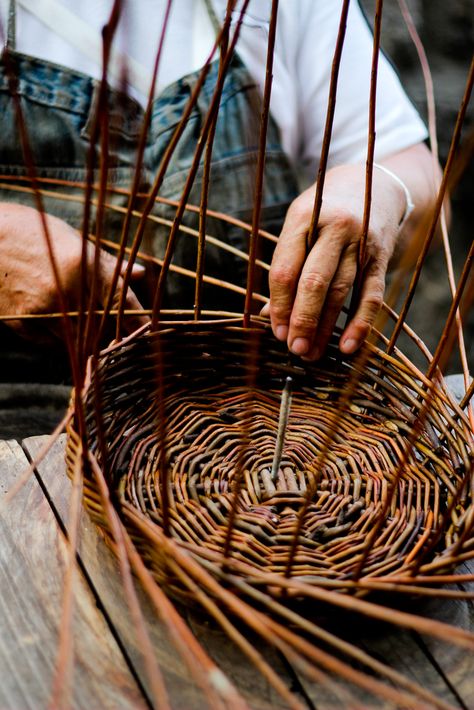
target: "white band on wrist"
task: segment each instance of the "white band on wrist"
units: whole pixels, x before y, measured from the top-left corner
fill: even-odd
[[[374,162],[373,166],[379,169],[385,173],[393,179],[403,190],[405,194],[406,202],[406,206],[405,211],[399,224],[399,229],[403,229],[402,228],[413,211],[415,206],[412,200],[411,194],[406,184],[394,173],[390,170],[384,166]]]

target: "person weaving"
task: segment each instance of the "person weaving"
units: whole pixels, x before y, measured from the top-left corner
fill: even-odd
[[[351,3],[340,70],[332,140],[316,243],[306,255],[306,236],[311,219],[326,110],[330,72],[342,3],[317,0],[282,0],[279,4],[261,227],[280,236],[273,256],[269,277],[270,303],[267,309],[275,336],[295,354],[314,360],[321,357],[355,278],[364,204],[368,103],[373,36],[357,3]],[[42,0],[15,0],[9,4],[8,50],[18,71],[20,98],[38,173],[42,177],[83,182],[91,127],[101,72],[99,31],[110,15],[112,0]],[[385,56],[379,57],[375,157],[371,213],[367,245],[367,259],[359,302],[341,337],[339,348],[350,355],[362,345],[382,304],[388,265],[407,249],[419,221],[435,199],[437,177],[433,176],[432,157],[424,142],[427,132]],[[250,221],[253,203],[252,184],[257,146],[250,126],[257,126],[265,73],[266,46],[271,3],[266,0],[250,0],[241,28],[237,50],[224,85],[214,143],[208,207]],[[178,0],[172,3],[144,159],[143,190],[149,186],[226,13],[226,0]],[[166,2],[124,2],[109,74],[111,84],[122,91],[110,91],[110,185],[129,188],[132,179],[137,139]],[[13,326],[27,334],[21,313],[58,311],[57,297],[39,217],[24,194],[0,190],[0,314],[20,314]],[[46,201],[50,229],[65,291],[71,303],[78,299],[81,213],[75,203],[61,203],[53,198]],[[196,107],[171,162],[159,195],[173,200],[180,197],[217,76],[218,59],[212,65]],[[1,169],[4,175],[26,174],[4,62],[1,66],[2,133],[0,137]],[[104,298],[113,273],[114,257],[105,253],[101,263]],[[215,264],[216,273],[234,272],[241,281],[245,278],[246,264]],[[219,236],[245,251],[242,233],[229,229]],[[196,259],[183,243],[175,258],[186,267]],[[162,257],[163,240],[153,236],[146,242],[151,253]],[[198,177],[189,202],[198,204],[201,185]],[[129,290],[126,307],[135,309],[140,306],[134,293]],[[123,65],[128,66],[126,96],[122,95]],[[239,16],[240,1],[233,13],[231,35]],[[170,299],[179,304],[180,293],[171,286]],[[144,321],[138,317],[129,327]]]

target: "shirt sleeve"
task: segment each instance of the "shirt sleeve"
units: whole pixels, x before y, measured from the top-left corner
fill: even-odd
[[[321,1],[317,0],[301,0],[300,13],[300,43],[296,58],[296,74],[298,78],[298,124],[300,128],[300,160],[305,172],[315,171],[319,162],[326,115],[331,70],[342,5],[342,0]],[[335,113],[329,159],[329,165],[359,162],[365,160],[367,148],[369,97],[373,36],[356,0],[351,1],[339,74]],[[426,127],[404,91],[396,73],[382,52],[379,58],[377,84],[375,157],[379,159],[424,140],[427,135]]]

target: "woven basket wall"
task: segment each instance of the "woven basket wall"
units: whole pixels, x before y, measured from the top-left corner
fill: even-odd
[[[367,344],[359,360],[342,357],[334,342],[321,363],[307,364],[289,357],[264,323],[245,330],[236,321],[164,324],[157,333],[142,332],[104,351],[84,394],[90,447],[107,475],[111,496],[135,544],[158,582],[175,595],[194,601],[169,573],[165,552],[158,542],[164,526],[161,470],[168,472],[169,536],[203,565],[222,561],[233,498],[238,493],[237,512],[228,555],[242,565],[242,579],[279,597],[280,591],[258,575],[285,574],[298,518],[309,494],[290,576],[349,592],[356,588],[343,582],[359,578],[389,585],[417,574],[433,575],[452,572],[461,554],[473,544],[460,538],[472,512],[472,480],[464,480],[472,462],[467,423],[454,402],[440,389],[436,389],[425,421],[407,463],[400,468],[406,443],[426,397],[420,373],[399,354],[387,356],[380,348]],[[294,381],[294,392],[282,462],[277,483],[270,476],[283,383],[289,373]],[[95,522],[110,534],[95,479],[86,470],[85,503]],[[70,473],[80,452],[78,433],[71,426],[68,441],[68,466]],[[357,567],[365,540],[375,525],[379,526],[377,537],[359,573]],[[338,412],[338,404],[355,376],[357,383],[351,399]],[[99,445],[98,425],[104,430],[107,462]],[[332,440],[321,466],[318,458],[330,436]],[[97,396],[102,404],[100,421],[94,412]]]

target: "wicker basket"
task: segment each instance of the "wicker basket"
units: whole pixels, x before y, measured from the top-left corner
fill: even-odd
[[[372,582],[388,590],[396,582],[413,584],[417,576],[451,573],[468,542],[462,536],[472,500],[472,475],[466,482],[471,460],[467,424],[458,408],[440,388],[431,391],[427,417],[421,417],[427,393],[420,373],[399,354],[389,356],[370,343],[356,360],[341,356],[333,342],[321,363],[304,363],[290,355],[272,336],[267,324],[244,329],[234,321],[163,324],[158,333],[142,332],[105,350],[84,393],[90,450],[106,474],[110,494],[131,537],[156,580],[172,594],[194,601],[168,569],[163,531],[203,566],[220,569],[231,559],[233,574],[277,597],[283,592],[271,583],[276,574],[343,591],[366,590]],[[294,392],[281,467],[275,484],[270,476],[282,386],[289,373],[294,381]],[[85,503],[95,522],[111,535],[95,479],[85,471]],[[68,468],[71,473],[80,454],[79,438],[72,424],[68,441]],[[415,424],[425,418],[406,462],[404,454]],[[363,554],[367,538],[377,530],[369,550]],[[98,399],[102,405],[99,420],[96,413]]]

